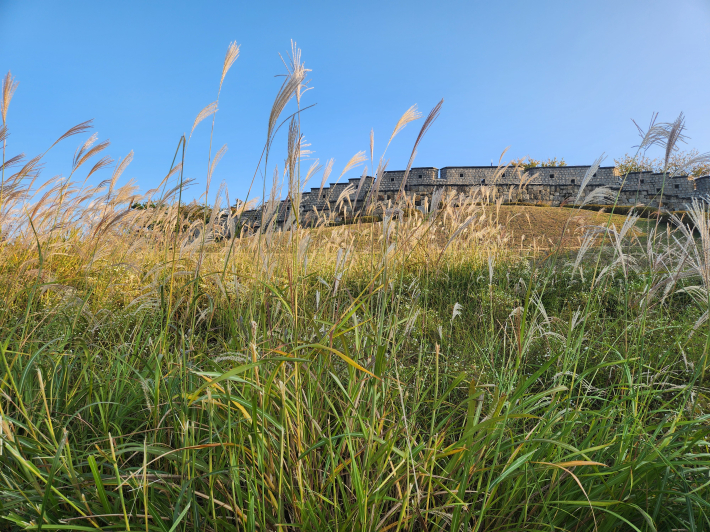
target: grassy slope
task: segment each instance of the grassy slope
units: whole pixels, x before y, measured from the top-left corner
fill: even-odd
[[[81,166],[109,146],[90,139],[78,150],[68,180],[57,178],[31,191],[41,156],[14,173],[3,171],[0,254],[0,528],[7,530],[134,530],[169,532],[193,530],[486,531],[549,530],[701,530],[710,528],[708,323],[704,321],[710,303],[710,226],[706,207],[695,212],[696,236],[684,230],[654,235],[645,226],[647,247],[608,227],[604,244],[577,255],[579,221],[605,222],[607,215],[561,209],[501,207],[486,205],[479,193],[445,199],[434,223],[414,217],[377,223],[253,235],[234,241],[220,239],[207,211],[191,217],[180,200],[183,181],[179,168],[156,194],[137,197],[131,185],[115,185],[130,158],[118,165],[107,185],[94,188],[72,183]],[[295,47],[288,75],[272,110],[264,162],[287,101],[303,91],[307,72]],[[301,182],[298,121],[289,125],[288,177],[292,187]],[[14,85],[8,74],[2,93],[3,122]],[[231,44],[222,69],[220,85],[239,51]],[[554,250],[568,215],[572,218],[559,255]],[[417,117],[413,107],[399,120],[394,133]],[[87,132],[86,122],[68,131],[62,139]],[[438,114],[438,105],[424,123],[419,140]],[[134,202],[160,205],[153,209],[129,209]],[[185,158],[185,137],[175,155]],[[111,164],[103,158],[94,171]]]
[[[502,205],[500,209],[499,220],[511,237],[511,246],[522,243],[525,248],[537,247],[541,249],[553,249],[559,245],[562,236],[562,247],[575,249],[579,247],[583,239],[586,228],[593,225],[605,226],[609,224],[615,224],[620,228],[623,224],[626,217],[602,212],[549,207],[509,206]]]
[[[425,240],[413,219],[393,227],[394,249],[379,269],[377,240],[349,265],[354,272],[335,284],[347,239],[364,238],[361,226],[299,232],[294,238],[312,237],[309,271],[297,257],[298,242],[283,234],[284,248],[274,244],[275,272],[290,271],[290,275],[267,277],[268,266],[258,274],[262,282],[220,294],[206,273],[143,287],[156,295],[148,308],[118,307],[86,316],[82,304],[40,301],[28,307],[33,329],[24,333],[22,316],[4,314],[2,353],[5,429],[1,494],[4,518],[21,530],[40,520],[50,525],[144,529],[226,530],[294,528],[317,530],[519,530],[523,529],[616,530],[632,526],[642,530],[707,526],[707,400],[704,395],[705,335],[688,335],[702,308],[680,294],[650,308],[638,303],[655,275],[642,269],[628,276],[617,269],[593,285],[561,262],[522,260],[499,249],[483,224],[437,260],[433,243],[425,254],[406,237],[412,233]],[[79,288],[75,295],[90,306],[96,286],[77,283],[75,266],[64,268],[55,256],[53,280]],[[246,265],[250,250],[239,248],[235,261]],[[555,231],[564,221],[559,217],[545,225]],[[136,262],[143,275],[154,267]],[[493,251],[495,257],[490,270],[485,257]],[[110,280],[117,273],[99,269]],[[481,231],[490,239],[481,248]],[[593,269],[593,253],[584,263]]]

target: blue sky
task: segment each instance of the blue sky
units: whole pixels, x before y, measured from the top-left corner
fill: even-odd
[[[279,54],[287,54],[291,38],[298,43],[314,89],[305,94],[303,105],[318,104],[303,114],[302,131],[320,162],[334,157],[334,178],[355,152],[368,149],[370,128],[375,130],[375,155],[381,153],[398,117],[414,103],[425,114],[443,97],[445,101],[440,117],[421,144],[414,166],[481,165],[497,161],[501,151],[510,145],[509,157],[564,157],[569,164],[589,164],[604,151],[607,164],[632,149],[638,139],[632,118],[645,125],[654,111],[662,121],[671,121],[682,111],[687,117],[688,147],[710,152],[710,4],[709,0],[554,2],[533,1],[265,2],[109,2],[0,0],[0,72],[11,71],[20,84],[8,112],[9,153],[39,154],[70,126],[93,117],[98,138],[112,140],[108,151],[116,160],[133,150],[136,156],[122,179],[134,178],[144,191],[158,183],[167,172],[180,134],[189,132],[197,112],[215,99],[223,58],[230,40],[242,46],[240,56],[225,79],[215,126],[213,151],[226,143],[229,149],[213,176],[213,187],[225,180],[232,198],[244,196],[265,142],[268,114],[284,70]],[[186,156],[185,176],[198,180],[187,196],[194,197],[204,190],[210,129],[207,121],[198,126]],[[389,169],[404,169],[421,121],[408,125],[388,150]],[[82,139],[74,137],[48,156],[43,178],[69,173],[73,152]],[[287,141],[282,134],[276,141],[272,161],[282,167]],[[91,177],[96,182],[109,176],[106,172]],[[318,187],[320,174],[310,184]],[[345,177],[358,177],[360,169]]]

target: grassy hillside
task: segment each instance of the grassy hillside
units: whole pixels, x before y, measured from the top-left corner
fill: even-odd
[[[621,217],[581,210],[502,206],[465,195],[433,202],[426,216],[402,216],[412,205],[390,205],[382,222],[249,232],[225,239],[218,204],[198,217],[180,198],[185,181],[178,164],[158,190],[139,197],[131,185],[118,186],[125,160],[96,188],[61,179],[35,185],[38,157],[4,172],[0,205],[0,365],[0,527],[9,530],[380,530],[701,530],[710,528],[710,402],[708,395],[710,220],[706,204],[693,204],[688,224],[638,226],[634,213]],[[103,149],[83,139],[71,176],[95,163]],[[276,117],[299,87],[303,72],[294,67],[274,107]],[[286,177],[296,204],[301,180],[295,162]],[[290,142],[287,161],[300,161],[300,142]],[[298,121],[292,120],[291,139],[299,139]],[[84,125],[70,130],[65,137],[86,133]],[[228,222],[240,227],[236,208]],[[155,206],[131,210],[135,202]]]
[[[623,226],[626,217],[608,213],[577,209],[573,210],[551,207],[507,206],[503,204],[500,208],[499,219],[510,239],[511,246],[520,245],[528,249],[550,250],[560,246],[564,248],[578,249],[583,241],[586,231],[592,226],[607,226],[616,225],[617,229]]]

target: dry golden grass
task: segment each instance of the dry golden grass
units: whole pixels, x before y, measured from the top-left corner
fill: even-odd
[[[591,226],[605,226],[609,224],[615,224],[618,229],[624,224],[625,216],[593,211],[552,207],[508,206],[504,205],[500,207],[499,222],[503,227],[508,240],[509,246],[531,250],[536,247],[542,250],[558,247],[562,236],[561,248],[577,249],[581,244],[586,230]]]

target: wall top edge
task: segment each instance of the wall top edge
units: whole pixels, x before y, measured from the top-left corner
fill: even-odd
[[[592,165],[565,165],[567,166],[547,167],[533,167],[528,170],[541,170],[549,168],[552,169],[579,168],[588,168]],[[475,169],[481,169],[485,168],[490,169],[497,169],[497,166],[483,165],[479,166],[450,166],[442,167],[442,169],[454,169],[459,168],[468,169],[466,168]],[[600,166],[599,169],[613,169],[615,166]],[[508,166],[507,169],[512,169],[517,168],[514,166]],[[504,167],[500,167],[501,169]]]
[[[438,170],[438,168],[436,167],[413,167],[410,169],[410,173],[416,170]],[[383,173],[399,173],[404,172],[407,170],[405,169],[403,170],[387,170]]]

